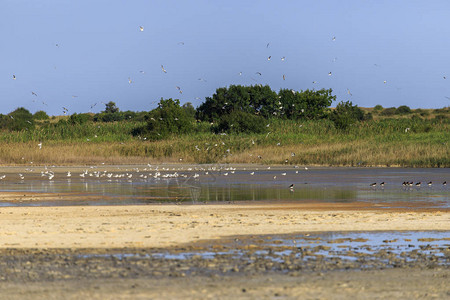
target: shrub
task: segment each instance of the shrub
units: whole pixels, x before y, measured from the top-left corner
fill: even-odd
[[[250,113],[239,111],[234,111],[228,115],[222,116],[217,125],[212,128],[215,133],[223,132],[230,133],[262,133],[266,131],[266,122],[264,118]]]
[[[399,106],[395,111],[395,114],[410,114],[412,112],[410,108],[408,106],[404,105],[401,105],[403,106]]]
[[[113,114],[119,112],[119,108],[116,106],[115,102],[111,101],[106,104],[105,103],[105,108],[104,113],[109,113]]]
[[[78,114],[74,113],[69,117],[68,122],[69,123],[73,125],[76,124],[83,124],[89,121],[92,121],[93,118],[92,115],[86,113],[82,114]]]
[[[374,109],[374,112],[378,113],[382,111],[383,109],[383,107],[382,106],[378,104],[379,105],[375,105],[373,111]]]
[[[343,130],[346,130],[353,124],[364,119],[364,113],[357,105],[353,105],[349,100],[345,102],[341,102],[337,105],[335,110],[331,113],[329,117],[334,123],[336,128]]]
[[[39,110],[41,111],[37,111],[33,116],[34,119],[37,120],[48,120],[49,118],[49,117],[45,111]]]
[[[15,110],[9,114],[8,113],[8,117],[11,119],[6,122],[6,127],[11,130],[16,131],[26,130],[33,129],[34,127],[34,122],[33,115],[26,109],[22,107],[20,107]]]
[[[187,115],[186,111],[181,107],[178,99],[173,100],[172,98],[165,100],[161,99],[158,105],[158,107],[150,112],[147,117],[147,124],[143,127],[137,128],[132,131],[132,134],[136,136],[146,137],[152,140],[156,140],[165,138],[173,134],[183,134],[191,131],[195,120]]]
[[[390,107],[392,108],[387,108],[383,110],[380,114],[380,115],[387,116],[391,116],[395,114],[396,112],[396,108],[394,107]]]

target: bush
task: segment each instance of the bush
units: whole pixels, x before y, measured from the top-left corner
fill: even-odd
[[[337,105],[335,110],[331,113],[329,117],[334,123],[336,128],[343,130],[346,130],[353,124],[364,119],[364,113],[357,105],[353,105],[349,100],[345,102],[341,102]]]
[[[224,132],[229,133],[264,133],[266,130],[266,122],[264,118],[256,115],[245,112],[239,111],[234,111],[228,115],[222,116],[217,125],[213,127],[213,131],[216,133]]]
[[[280,110],[280,114],[274,115],[277,116],[284,117],[288,119],[298,120],[299,119],[304,119],[308,120],[324,118],[327,114],[327,110],[328,108],[336,98],[332,93],[332,89],[322,89],[317,91],[313,90],[299,91],[301,92],[294,91],[287,89],[281,89],[278,94],[276,109]]]
[[[386,116],[390,116],[395,115],[396,111],[396,108],[394,107],[390,107],[392,108],[387,108],[383,110],[380,114],[381,115]]]
[[[69,117],[68,122],[69,123],[73,125],[76,124],[83,124],[89,121],[92,121],[93,118],[92,115],[86,113],[82,114],[75,114],[77,113],[73,114]]]
[[[374,112],[378,113],[382,111],[383,109],[383,107],[382,106],[378,104],[378,105],[375,106],[373,110],[374,110]]]
[[[120,112],[116,112],[112,113],[102,112],[104,113],[99,113],[95,115],[94,116],[93,120],[96,122],[109,122],[122,121],[124,118],[124,114]]]
[[[165,138],[173,134],[183,134],[191,131],[195,120],[191,117],[189,117],[185,110],[181,107],[178,99],[169,99],[165,100],[161,99],[157,108],[151,111],[147,116],[147,124],[143,127],[137,128],[132,131],[132,135],[145,137],[151,140],[157,140]]]
[[[6,127],[11,130],[16,131],[26,130],[33,129],[34,127],[34,122],[33,115],[26,109],[22,107],[20,107],[15,110],[9,114],[8,115],[9,119],[6,123]]]
[[[403,106],[399,106],[395,111],[395,114],[410,114],[412,112],[410,108],[408,106],[404,105],[401,105]]]
[[[37,111],[33,116],[34,119],[37,120],[48,120],[49,118],[49,117],[45,111],[39,110],[41,111]]]

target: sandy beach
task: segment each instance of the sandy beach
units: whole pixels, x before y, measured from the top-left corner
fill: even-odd
[[[237,235],[282,234],[302,232],[339,231],[433,230],[450,230],[450,212],[446,209],[418,209],[402,207],[402,202],[389,209],[381,209],[375,204],[361,203],[292,203],[197,205],[179,205],[97,206],[43,207],[3,207],[0,211],[0,248],[78,248],[167,247],[185,244],[202,240],[218,239]]]
[[[344,203],[329,203],[317,202],[301,203],[272,201],[219,204],[161,204],[114,206],[33,206],[1,207],[0,213],[0,287],[3,299],[189,299],[340,299],[352,297],[370,299],[388,298],[393,299],[443,299],[450,294],[447,282],[450,272],[446,264],[442,265],[436,263],[443,255],[448,257],[448,249],[442,247],[437,256],[419,256],[413,251],[400,261],[381,251],[368,258],[374,265],[365,271],[359,263],[322,260],[321,255],[311,252],[309,258],[303,259],[303,249],[290,247],[301,254],[300,258],[274,265],[273,261],[277,256],[260,256],[255,259],[260,263],[248,263],[244,260],[218,254],[214,260],[193,257],[187,260],[150,258],[154,251],[199,251],[205,245],[220,252],[226,242],[253,237],[301,233],[305,236],[319,232],[425,231],[450,231],[450,209],[425,205],[419,202],[397,202],[387,207],[379,203],[360,202]],[[27,202],[60,200],[87,196],[70,194],[7,192],[0,195],[1,200]],[[248,244],[241,246],[240,251],[247,251],[249,260],[259,251],[267,251],[264,245]],[[132,259],[116,258],[117,253],[135,253]]]

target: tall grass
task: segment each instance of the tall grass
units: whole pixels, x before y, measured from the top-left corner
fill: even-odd
[[[0,164],[86,164],[105,163],[109,164],[163,162],[206,163],[252,163],[318,165],[335,166],[390,166],[425,167],[450,167],[450,151],[448,145],[450,136],[448,119],[430,120],[401,118],[369,121],[353,125],[346,131],[337,130],[330,120],[308,121],[268,120],[267,132],[262,134],[218,135],[211,133],[207,124],[198,124],[195,130],[188,135],[174,136],[164,140],[152,142],[131,135],[132,130],[144,124],[139,122],[94,123],[90,122],[82,125],[65,124],[39,127],[32,131],[12,132],[0,132]],[[42,150],[37,146],[42,141]]]

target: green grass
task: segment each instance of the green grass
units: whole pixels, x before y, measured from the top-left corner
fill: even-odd
[[[35,164],[87,164],[91,162],[121,163],[158,162],[213,163],[255,163],[278,164],[292,164],[336,166],[393,166],[416,167],[450,167],[450,154],[448,143],[450,139],[449,118],[437,119],[402,118],[393,119],[385,118],[355,124],[346,131],[337,130],[330,120],[309,121],[267,120],[267,132],[262,134],[217,135],[209,132],[209,123],[196,124],[196,128],[190,134],[170,137],[164,140],[152,142],[130,135],[133,129],[142,126],[144,122],[129,122],[97,123],[91,122],[81,125],[59,124],[38,125],[34,130],[18,132],[0,131],[0,164],[23,164],[33,160]],[[37,146],[38,142],[43,142],[43,149],[39,150]]]

